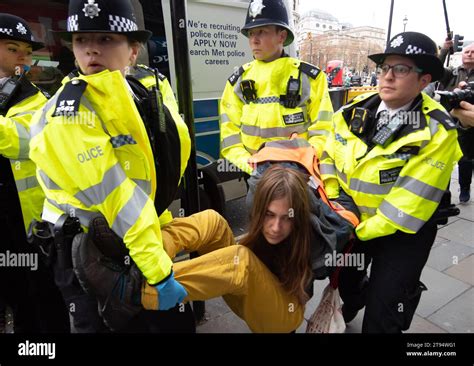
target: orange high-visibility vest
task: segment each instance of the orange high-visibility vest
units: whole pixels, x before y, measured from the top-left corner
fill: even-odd
[[[333,210],[349,222],[355,227],[359,224],[359,220],[355,214],[337,203],[328,199],[320,173],[319,168],[319,160],[312,145],[309,144],[307,140],[293,136],[288,140],[269,141],[264,144],[257,153],[250,157],[248,161],[251,166],[255,169],[258,163],[267,162],[294,162],[304,167],[308,172],[317,181],[317,190],[322,200]]]

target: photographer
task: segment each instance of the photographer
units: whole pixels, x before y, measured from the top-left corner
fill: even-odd
[[[474,157],[474,129],[463,130],[461,127],[458,131],[458,139],[463,155],[458,164],[459,168],[459,176],[460,192],[459,199],[461,204],[469,203],[470,197],[470,187],[472,180],[472,160]],[[464,47],[462,55],[462,65],[456,68],[445,68],[445,75],[440,81],[440,90],[451,91],[458,87],[462,88],[462,83],[474,81],[474,42]],[[471,115],[470,121],[473,122],[472,112],[466,112],[464,101],[461,107],[454,110],[452,114],[455,117],[461,116],[460,121],[462,126],[469,122],[465,120]],[[446,40],[441,50],[439,59],[444,62],[449,50],[452,45],[452,41]]]

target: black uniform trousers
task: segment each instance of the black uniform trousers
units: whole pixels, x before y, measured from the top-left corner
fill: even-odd
[[[0,266],[0,301],[5,309],[7,304],[13,310],[14,333],[53,332],[63,332],[68,330],[69,324],[65,307],[60,294],[54,283],[51,270],[41,262],[38,248],[27,242],[20,203],[9,160],[0,155],[0,254],[5,255],[10,254],[14,256],[23,255],[37,256],[37,268],[21,266]]]
[[[459,182],[461,189],[467,189],[470,187],[472,179],[472,159],[474,159],[474,128],[466,130],[458,130],[458,139],[461,149],[463,153],[463,156],[458,163],[459,177]]]
[[[409,234],[398,231],[394,234],[367,241],[356,241],[351,252],[364,256],[364,269],[359,271],[357,267],[343,267],[339,276],[339,291],[345,306],[354,310],[366,307],[362,329],[362,333],[398,333],[409,328],[420,299],[421,292],[427,288],[419,281],[423,268],[426,263],[432,246],[436,237],[437,227],[435,223],[427,223],[415,234]],[[371,264],[370,277],[367,282],[367,267]]]

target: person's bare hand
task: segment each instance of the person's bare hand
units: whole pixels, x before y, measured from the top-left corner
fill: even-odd
[[[450,49],[454,44],[453,40],[446,39],[443,44],[442,48],[445,49]]]
[[[461,101],[460,104],[459,108],[456,108],[451,111],[451,115],[454,117],[458,118],[460,122],[463,127],[474,127],[474,104],[469,103],[465,101]]]

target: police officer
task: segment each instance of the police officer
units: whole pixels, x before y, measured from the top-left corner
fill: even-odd
[[[378,80],[378,92],[361,95],[334,115],[334,131],[329,138],[321,163],[321,172],[329,194],[335,198],[340,192],[352,196],[361,213],[361,222],[356,229],[357,238],[352,252],[365,257],[365,270],[359,270],[354,267],[342,267],[339,279],[340,294],[344,302],[343,313],[346,322],[351,321],[362,307],[366,306],[362,332],[395,333],[408,329],[420,298],[422,290],[426,289],[419,279],[436,235],[436,223],[432,218],[448,185],[455,162],[461,157],[455,124],[441,105],[420,91],[432,81],[437,80],[443,75],[443,67],[437,56],[437,45],[424,34],[413,32],[399,33],[391,39],[384,53],[368,56],[377,64]],[[371,263],[370,280],[366,275],[366,268]]]
[[[32,62],[32,52],[43,48],[43,44],[36,41],[27,22],[23,19],[11,14],[0,13],[0,197],[0,230],[2,234],[0,253],[5,256],[23,254],[31,257],[30,266],[35,262],[35,268],[9,266],[0,268],[0,298],[11,306],[13,311],[15,332],[64,331],[68,326],[68,319],[59,293],[55,287],[49,272],[38,260],[38,254],[31,245],[27,243],[26,235],[32,220],[40,220],[44,195],[36,179],[35,163],[28,159],[30,122],[35,111],[42,108],[47,99],[45,95],[27,79],[26,74]]]
[[[36,118],[36,123],[32,130],[31,157],[38,165],[38,178],[47,196],[42,218],[52,223],[65,214],[79,219],[82,226],[87,228],[91,218],[100,213],[130,251],[130,255],[149,283],[157,287],[160,311],[172,308],[184,298],[186,291],[174,278],[171,259],[164,250],[160,226],[171,221],[171,215],[166,208],[173,198],[190,155],[190,137],[186,126],[179,115],[169,83],[160,74],[158,82],[162,96],[148,94],[148,89],[158,84],[153,73],[143,74],[146,69],[141,68],[140,83],[137,78],[125,77],[130,67],[134,65],[141,45],[149,39],[151,32],[138,29],[130,0],[72,0],[69,4],[67,31],[59,33],[64,39],[72,41],[72,47],[79,69],[55,95]],[[73,332],[100,332],[106,330],[97,314],[97,303],[79,287],[72,268],[61,268],[58,279],[73,320]],[[159,146],[164,141],[158,139],[157,117],[171,121],[165,137],[171,141],[166,146]]]
[[[247,161],[250,156],[255,153],[264,142],[269,140],[289,138],[295,131],[301,137],[308,139],[320,156],[330,128],[333,109],[329,96],[326,76],[317,67],[290,57],[284,53],[284,47],[293,43],[294,35],[288,23],[288,13],[282,0],[252,0],[249,6],[245,24],[241,31],[248,39],[255,60],[242,66],[228,79],[222,97],[220,108],[221,155],[245,172],[250,174],[252,170]]]

